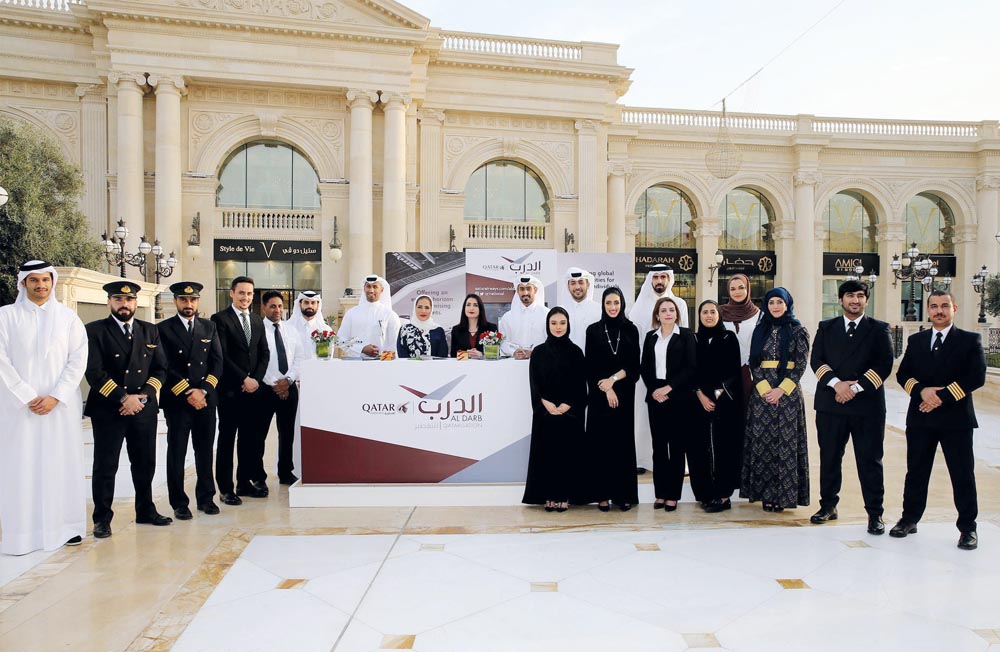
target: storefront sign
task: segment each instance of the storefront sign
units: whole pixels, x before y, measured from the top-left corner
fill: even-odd
[[[862,275],[866,276],[871,273],[881,274],[879,254],[875,253],[832,253],[828,252],[823,254],[823,275],[830,276],[843,276],[856,274],[856,269],[859,265],[864,268]]]
[[[693,249],[643,248],[635,248],[635,273],[648,273],[653,265],[662,264],[670,266],[676,274],[698,274],[698,258],[697,251]]]
[[[233,260],[257,262],[264,261],[318,261],[322,260],[321,251],[321,243],[314,241],[275,241],[216,239],[214,243],[214,260]]]
[[[957,273],[957,260],[955,254],[930,254],[929,256],[938,269],[937,277],[942,278],[946,276],[955,277]]]
[[[731,250],[723,251],[724,258],[719,272],[722,277],[737,273],[741,273],[750,276],[754,275],[775,276],[777,266],[775,253],[767,251]]]

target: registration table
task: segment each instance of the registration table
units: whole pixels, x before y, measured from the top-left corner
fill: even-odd
[[[308,360],[301,371],[299,414],[301,425],[301,481],[290,490],[291,507],[364,505],[498,505],[519,503],[523,489],[530,441],[531,411],[527,360],[345,360]]]

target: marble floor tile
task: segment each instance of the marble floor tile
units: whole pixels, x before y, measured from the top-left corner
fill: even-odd
[[[331,535],[327,536],[259,536],[254,538],[243,554],[243,558],[272,573],[286,579],[295,578],[311,579],[357,566],[363,566],[383,559],[397,537],[390,535],[348,536]]]
[[[272,590],[281,582],[282,578],[261,568],[255,564],[245,559],[237,559],[205,602],[204,607],[209,607],[259,594]]]
[[[55,551],[37,551],[22,555],[17,556],[0,554],[0,588],[14,580],[27,571],[42,563],[47,559],[52,556]]]

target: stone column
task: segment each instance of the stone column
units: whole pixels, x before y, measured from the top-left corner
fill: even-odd
[[[957,262],[956,274],[952,279],[952,284],[951,288],[959,308],[956,321],[959,326],[966,329],[974,329],[978,321],[979,303],[980,295],[974,292],[971,282],[973,275],[979,271],[984,263],[980,258],[980,249],[978,241],[979,225],[967,223],[956,225],[954,239]],[[940,273],[938,278],[944,278]]]
[[[605,251],[607,246],[607,234],[598,219],[597,193],[597,185],[600,181],[598,173],[598,123],[591,120],[579,120],[574,124],[577,131],[577,176],[578,218],[576,239],[579,252],[598,252]]]
[[[156,105],[154,214],[155,218],[154,236],[164,248],[166,253],[180,251],[186,241],[182,220],[181,153],[181,97],[185,90],[185,83],[183,77],[159,75],[154,74],[149,77],[149,83],[155,90]],[[179,279],[184,274],[180,263],[174,272]],[[178,260],[182,261],[183,257],[179,255]]]
[[[372,110],[379,97],[376,92],[368,90],[348,90],[347,99],[351,109],[349,169],[349,208],[347,252],[351,286],[373,271],[373,193]]]
[[[822,180],[819,172],[813,169],[799,169],[794,176],[794,252],[791,257],[779,259],[778,264],[785,272],[782,276],[788,284],[788,288],[795,301],[795,313],[802,323],[812,325],[817,323],[821,314],[821,297],[816,296],[817,278],[821,269],[821,259],[816,259],[816,236],[815,191],[816,185]]]
[[[420,125],[419,199],[419,214],[420,234],[419,245],[423,251],[447,251],[448,243],[447,225],[441,220],[440,193],[442,186],[443,162],[442,127],[445,117],[443,112],[428,108],[422,108],[418,114]]]
[[[1000,174],[984,174],[977,177],[977,215],[978,233],[977,237],[978,265],[986,264],[991,275],[1000,272],[1000,246],[996,239],[996,235],[1000,230]],[[988,320],[993,320],[987,315]]]
[[[905,222],[888,222],[882,221],[877,226],[877,238],[880,261],[879,277],[873,290],[876,301],[875,317],[892,325],[896,325],[902,322],[903,315],[901,306],[903,287],[902,281],[896,281],[893,273],[891,264],[893,255],[901,255],[908,246],[905,242],[905,236],[906,226]]]
[[[396,93],[384,93],[381,99],[385,116],[382,221],[382,245],[385,252],[406,251],[406,112],[410,97]]]
[[[709,279],[712,273],[709,268],[715,264],[715,254],[719,247],[719,240],[722,234],[722,222],[716,217],[700,217],[695,219],[696,227],[695,235],[698,260],[698,265],[696,279],[696,306],[706,299],[716,300],[718,293],[718,284],[722,282],[720,270],[716,269],[711,281]]]
[[[91,234],[95,238],[108,229],[107,156],[107,102],[104,87],[93,84],[77,85],[76,93],[81,99],[82,132],[81,137],[82,168],[84,181],[84,194],[81,207],[87,218]]]
[[[623,253],[627,251],[626,214],[626,177],[631,171],[631,163],[627,161],[608,161],[607,179],[608,251],[615,253]]]
[[[145,233],[143,143],[143,98],[146,81],[144,73],[111,71],[109,75],[109,82],[117,86],[117,201],[116,214],[112,216],[112,223],[123,217],[133,233]]]

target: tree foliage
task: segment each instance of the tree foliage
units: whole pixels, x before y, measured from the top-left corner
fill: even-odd
[[[82,174],[78,167],[66,161],[60,148],[49,136],[26,124],[0,119],[0,184],[11,196],[0,213],[0,305],[11,303],[17,296],[16,282],[18,265],[29,259],[46,260],[57,266],[76,266],[97,269],[100,259],[100,249],[96,239],[89,232],[86,218],[78,206],[83,187]]]
[[[984,311],[994,317],[1000,316],[1000,274],[996,274],[986,279],[984,294]]]

